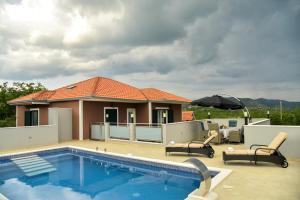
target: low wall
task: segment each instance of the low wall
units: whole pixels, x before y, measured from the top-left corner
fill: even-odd
[[[300,152],[299,148],[300,140],[300,126],[292,126],[270,125],[255,125],[249,124],[251,125],[244,126],[245,146],[249,148],[251,144],[269,144],[276,135],[280,132],[287,132],[288,136],[287,140],[283,143],[280,149],[283,155],[290,157],[300,158]],[[263,123],[268,123],[266,122],[260,122]]]
[[[163,141],[165,145],[166,144],[171,143],[169,142],[173,141],[177,143],[181,143],[186,142],[197,139],[199,138],[200,130],[201,130],[200,121],[190,121],[188,122],[184,122],[172,123],[164,125],[163,132],[165,140]]]
[[[249,124],[250,125],[270,125],[271,123],[270,124],[270,119],[261,119],[263,120],[256,121]]]
[[[0,151],[13,149],[30,147],[38,145],[45,145],[54,144],[58,143],[58,129],[57,125],[43,125],[41,126],[36,126],[18,127],[0,128]]]

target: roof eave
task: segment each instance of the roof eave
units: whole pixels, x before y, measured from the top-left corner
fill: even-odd
[[[20,105],[47,105],[50,103],[46,101],[27,100],[23,100],[25,101],[20,101],[10,102],[9,100],[8,104],[11,105],[17,105],[15,106]]]
[[[189,104],[191,103],[186,101],[182,101],[168,100],[148,100],[154,103],[162,103],[177,104]]]

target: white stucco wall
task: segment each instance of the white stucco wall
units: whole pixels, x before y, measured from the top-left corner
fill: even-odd
[[[34,126],[20,127],[16,127],[0,128],[0,150],[7,150],[21,148],[31,147],[39,145],[45,145],[54,144],[58,143],[58,129],[57,125],[44,125],[42,126]]]
[[[291,126],[271,125],[246,125],[248,126],[244,126],[245,146],[249,148],[251,144],[269,144],[276,135],[280,132],[287,132],[288,136],[287,140],[283,143],[279,150],[281,151],[284,156],[299,158],[300,158],[300,147],[299,149],[300,141],[300,126]]]
[[[165,129],[163,129],[163,134],[166,135],[162,138],[166,139],[163,141],[165,145],[166,144],[171,143],[169,142],[173,141],[177,143],[181,143],[190,141],[198,139],[200,134],[201,127],[200,125],[200,121],[191,121],[187,122],[182,122],[172,123],[164,125],[165,127]]]
[[[260,119],[262,120],[255,121],[249,124],[250,125],[270,125],[271,123],[270,119]]]
[[[70,108],[49,108],[48,111],[48,124],[50,125],[57,124],[58,126],[58,141],[60,142],[71,141],[72,139],[72,109]]]
[[[228,126],[229,120],[237,120],[237,127],[242,127],[245,123],[245,119],[243,118],[215,118],[211,119],[206,119],[200,120],[204,122],[204,126],[206,130],[207,128],[208,130],[207,121],[210,121],[214,123],[218,123],[220,125],[218,126],[224,125]],[[264,120],[264,118],[252,118],[252,123],[259,121]]]

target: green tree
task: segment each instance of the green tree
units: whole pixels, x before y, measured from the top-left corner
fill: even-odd
[[[36,92],[43,90],[45,90],[45,87],[40,83],[33,83],[15,82],[11,85],[8,84],[8,82],[3,82],[5,83],[0,84],[0,127],[7,126],[11,126],[15,116],[15,106],[8,105],[7,102],[13,99]]]

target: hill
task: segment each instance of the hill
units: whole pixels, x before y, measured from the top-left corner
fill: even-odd
[[[280,100],[282,103],[283,108],[287,109],[291,109],[300,108],[300,102],[293,102],[284,100],[274,99],[270,99],[260,98],[256,99],[246,98],[240,98],[240,99],[247,107],[252,108],[279,108],[280,106]]]

